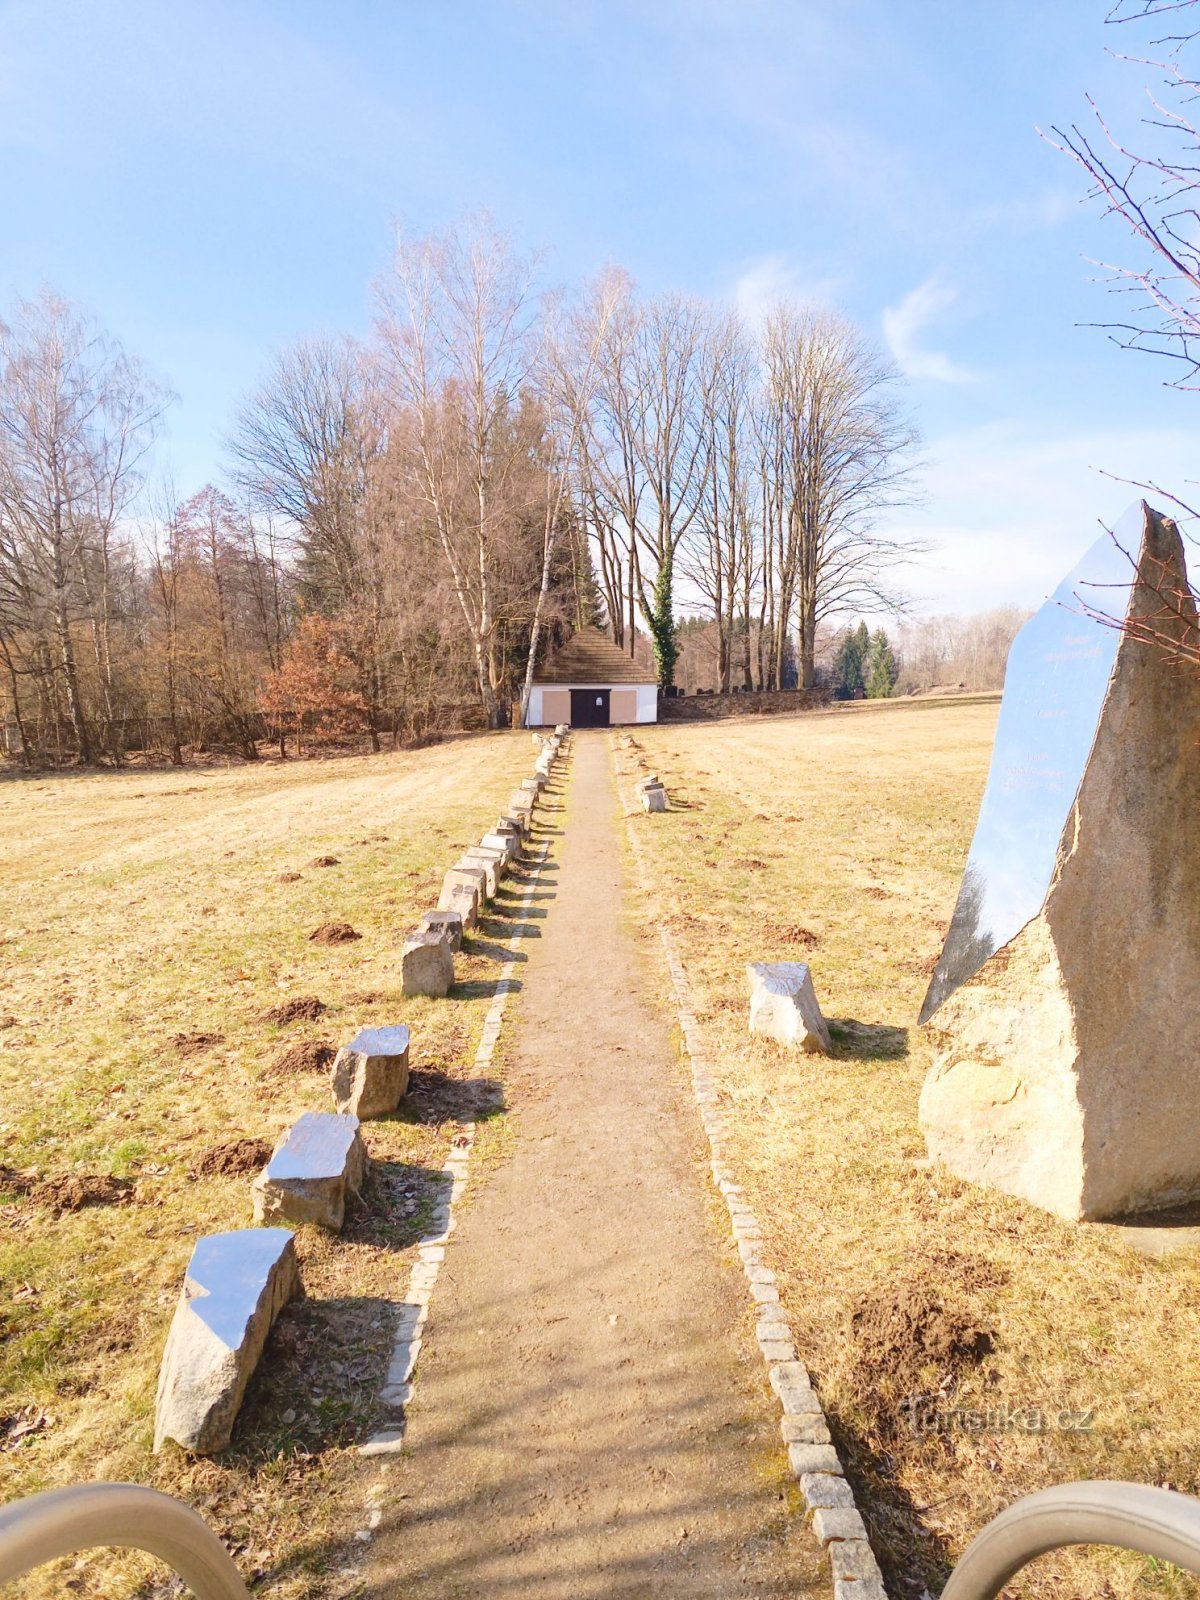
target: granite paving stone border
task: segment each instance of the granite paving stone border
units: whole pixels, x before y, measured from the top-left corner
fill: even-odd
[[[393,1454],[402,1449],[405,1431],[405,1407],[411,1398],[413,1373],[422,1345],[431,1297],[455,1226],[454,1208],[468,1184],[471,1151],[476,1137],[476,1123],[468,1122],[459,1127],[440,1175],[443,1180],[443,1194],[418,1245],[405,1296],[396,1306],[394,1343],[380,1399],[395,1415],[358,1448],[366,1457]],[[498,1044],[508,997],[514,988],[518,961],[514,952],[503,964],[474,1059],[472,1077],[488,1071]],[[521,916],[511,934],[515,942],[527,932],[527,915],[551,846],[547,842],[531,860],[529,879],[518,905]]]
[[[743,1267],[756,1318],[756,1336],[770,1385],[781,1407],[780,1431],[817,1539],[829,1551],[834,1600],[887,1600],[880,1571],[867,1539],[866,1529],[830,1437],[827,1421],[805,1364],[797,1357],[791,1329],[780,1301],[775,1274],[763,1258],[761,1228],[730,1163],[725,1140],[727,1129],[712,1071],[712,1058],[695,1012],[690,982],[673,937],[659,915],[656,919],[673,991],[678,1021],[691,1065],[694,1096],[708,1141],[712,1180],[729,1211],[731,1232]],[[642,815],[640,806],[631,803],[615,765],[615,750],[610,740],[610,754],[639,887],[658,911],[659,899],[634,824]]]

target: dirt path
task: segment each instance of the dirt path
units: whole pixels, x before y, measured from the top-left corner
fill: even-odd
[[[822,1566],[795,1510],[772,1412],[766,1401],[742,1281],[725,1262],[707,1217],[701,1141],[694,1109],[679,1085],[666,1010],[648,998],[666,982],[650,972],[623,915],[623,836],[604,734],[575,737],[565,833],[557,839],[539,893],[539,937],[529,939],[510,1057],[510,1095],[518,1131],[511,1155],[467,1202],[439,1280],[408,1423],[408,1449],[391,1474],[371,1566],[371,1593],[424,1600],[447,1596],[536,1596],[540,1600],[624,1600],[825,1594]]]

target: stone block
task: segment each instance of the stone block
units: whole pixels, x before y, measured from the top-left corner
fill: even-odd
[[[824,1546],[836,1541],[866,1541],[866,1529],[860,1514],[853,1506],[841,1506],[830,1508],[819,1508],[814,1512],[812,1526],[818,1541]]]
[[[640,799],[643,810],[647,813],[666,813],[668,804],[667,795],[664,787],[658,785],[642,788],[640,792]]]
[[[816,997],[808,964],[799,962],[748,963],[747,972],[750,985],[750,1007],[749,1032],[764,1034],[780,1043],[810,1052],[831,1053],[832,1044],[827,1026]]]
[[[458,952],[461,948],[463,929],[463,921],[461,912],[454,908],[440,908],[425,912],[421,917],[419,927],[423,930],[431,931],[446,938],[453,952]]]
[[[368,1163],[356,1115],[311,1113],[303,1114],[279,1142],[269,1162],[252,1185],[255,1222],[286,1221],[315,1224],[339,1232],[343,1224],[347,1195],[360,1192]]]
[[[521,787],[511,792],[509,799],[509,805],[511,812],[526,811],[531,815],[536,807],[537,794],[534,788]]]
[[[487,874],[477,863],[464,860],[460,860],[452,869],[445,874],[439,899],[439,905],[448,904],[452,894],[457,890],[466,888],[475,892],[477,913],[487,896]]]
[[[789,1442],[788,1453],[789,1463],[793,1472],[800,1478],[810,1474],[820,1474],[841,1475],[842,1469],[836,1451],[830,1443],[797,1442]]]
[[[153,1450],[158,1451],[169,1438],[193,1454],[211,1455],[227,1447],[248,1382],[259,1360],[272,1325],[283,1306],[302,1291],[293,1235],[285,1228],[253,1228],[205,1236],[195,1243],[159,1367]]]
[[[1197,627],[1180,533],[1172,521],[1139,504],[1102,538],[1018,634],[1009,657],[990,773],[951,926],[920,1015],[933,1034],[933,1061],[920,1096],[919,1118],[929,1155],[959,1176],[1032,1202],[1067,1220],[1101,1220],[1200,1200],[1200,1081],[1191,1054],[1200,1026],[1200,813],[1200,674],[1182,664]],[[1084,614],[1079,599],[1113,619],[1109,624]]]
[[[457,914],[463,932],[468,932],[474,929],[478,922],[479,904],[479,892],[477,887],[459,882],[448,886],[444,885],[439,898],[438,909]]]
[[[879,1569],[868,1543],[862,1540],[839,1540],[830,1545],[831,1570],[835,1585],[835,1600],[887,1600]]]
[[[809,1510],[854,1509],[853,1494],[845,1478],[824,1472],[803,1474],[800,1479],[800,1486]]]
[[[362,1029],[352,1042],[338,1051],[331,1069],[331,1085],[337,1111],[364,1120],[388,1115],[397,1108],[407,1089],[409,1070],[409,1029],[402,1025]]]
[[[490,900],[494,898],[507,869],[507,856],[505,852],[477,847],[470,847],[460,860],[459,867],[471,867],[483,872],[484,878],[483,897]]]
[[[481,837],[480,848],[499,850],[509,862],[514,862],[520,856],[521,844],[519,833],[492,831]]]
[[[405,997],[428,996],[444,998],[454,983],[454,970],[453,957],[448,937],[444,934],[420,927],[407,938],[402,950],[401,963],[402,991]]]
[[[781,1436],[786,1444],[830,1444],[831,1438],[823,1414],[814,1412],[783,1416],[780,1421]]]

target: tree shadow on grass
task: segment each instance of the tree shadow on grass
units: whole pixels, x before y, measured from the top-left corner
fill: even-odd
[[[904,1027],[885,1024],[866,1024],[847,1018],[827,1019],[834,1048],[833,1054],[836,1059],[854,1059],[867,1061],[904,1059],[909,1053],[909,1030]]]

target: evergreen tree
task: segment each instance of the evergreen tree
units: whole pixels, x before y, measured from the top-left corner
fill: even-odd
[[[870,646],[870,639],[865,623],[860,623],[855,629],[847,628],[842,635],[832,666],[833,685],[836,693],[842,698],[852,698],[865,690],[867,657]]]
[[[880,627],[870,638],[863,670],[867,698],[886,698],[892,695],[899,673],[899,666],[894,652],[885,631]]]

